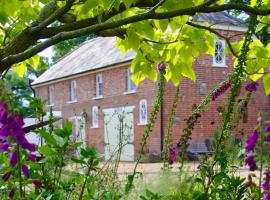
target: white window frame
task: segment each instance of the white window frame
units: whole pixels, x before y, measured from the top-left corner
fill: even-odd
[[[127,93],[135,93],[136,91],[136,87],[134,83],[131,78],[132,74],[130,70],[131,69],[127,69]]]
[[[77,84],[76,80],[72,80],[70,83],[70,102],[77,102]]]
[[[147,100],[146,99],[142,99],[141,101],[140,99],[139,106],[139,124],[137,125],[146,125],[148,120],[147,104]],[[145,116],[143,120],[142,111],[142,105],[145,104]]]
[[[99,126],[99,120],[98,111],[98,107],[97,106],[93,106],[92,109],[92,127],[90,128],[98,128]]]
[[[51,84],[48,88],[48,106],[54,106],[55,104],[55,95],[54,97],[55,93],[54,86],[52,85]]]
[[[103,79],[102,74],[97,74],[96,77],[96,85],[95,83],[96,87],[96,98],[102,98],[103,96]]]
[[[226,62],[226,55],[224,54],[225,52],[226,44],[225,40],[220,40],[216,39],[218,40],[214,40],[214,49],[213,62],[213,66],[218,67],[227,67]],[[219,42],[222,46],[223,50],[223,54],[222,61],[221,63],[218,63],[216,59],[216,49],[217,51],[216,47],[216,43]]]

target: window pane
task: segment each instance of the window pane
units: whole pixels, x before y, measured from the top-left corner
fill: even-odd
[[[225,41],[221,40],[219,41],[215,41],[215,51],[214,60],[214,64],[221,65],[225,65],[225,57],[224,53],[225,47]]]

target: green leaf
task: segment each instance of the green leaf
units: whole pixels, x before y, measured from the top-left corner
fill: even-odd
[[[250,6],[252,7],[256,6],[257,0],[250,0]]]
[[[27,68],[25,64],[26,63],[20,63],[16,65],[15,65],[14,69],[16,73],[17,73],[19,77],[23,77],[23,76],[27,70]]]
[[[81,164],[85,164],[87,163],[83,160],[72,157],[71,160],[76,163]]]
[[[44,155],[46,156],[50,156],[55,155],[55,153],[49,146],[45,145],[45,146],[38,147],[39,152]]]
[[[269,95],[270,93],[270,74],[269,73],[265,75],[264,75],[263,79],[264,87],[266,95]]]
[[[124,5],[125,3],[126,8],[128,8],[132,5],[133,1],[134,0],[123,0]]]
[[[44,129],[40,129],[39,131],[39,135],[40,134],[42,138],[44,138],[47,143],[52,145],[57,146],[57,142],[53,136]]]
[[[154,22],[155,26],[163,31],[163,32],[167,30],[168,24],[168,22],[169,24],[168,19],[163,19],[161,20],[154,20]]]

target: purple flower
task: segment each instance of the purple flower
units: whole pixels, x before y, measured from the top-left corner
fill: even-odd
[[[2,143],[2,145],[0,142],[0,151],[4,152],[8,151],[9,145],[9,144],[5,142],[6,143]]]
[[[29,170],[27,165],[22,165],[21,170],[22,168],[22,171],[26,178],[30,178],[30,175]]]
[[[266,195],[265,193],[261,200],[270,200],[270,194],[268,192]]]
[[[159,72],[164,71],[166,70],[167,64],[165,63],[159,63],[156,68]]]
[[[253,92],[257,90],[257,86],[258,86],[260,85],[256,82],[253,82],[245,86],[245,89],[250,92]]]
[[[15,194],[16,189],[14,187],[9,193],[9,195],[8,195],[10,199],[13,199]]]
[[[10,128],[11,129],[9,125],[8,124],[4,124],[6,125],[3,125],[0,131],[0,139],[5,139],[9,136],[10,132]]]
[[[264,128],[265,133],[266,132],[270,132],[270,125],[266,125]]]
[[[35,187],[40,188],[42,185],[41,181],[36,179],[32,181],[35,186]]]
[[[33,162],[36,162],[36,155],[32,154],[29,154],[28,157],[29,160]]]
[[[10,156],[10,164],[14,167],[15,167],[18,161],[17,153],[16,152],[12,152]]]
[[[228,82],[222,86],[212,93],[212,100],[215,101],[218,97],[224,93],[231,87],[231,83],[229,82]]]
[[[257,130],[254,130],[252,134],[250,135],[246,141],[245,151],[248,152],[252,151],[256,145],[258,138],[259,134]]]
[[[267,137],[266,135],[265,141],[270,143],[270,135],[268,135]]]
[[[169,164],[172,164],[176,161],[177,157],[177,148],[175,147],[170,147],[169,150],[170,155],[169,160]]]
[[[11,172],[10,170],[9,172],[5,173],[2,177],[3,181],[7,181],[10,177],[12,173]]]
[[[266,191],[269,191],[270,187],[269,189],[269,180],[265,180],[261,185],[261,188]]]
[[[247,157],[245,161],[245,163],[249,166],[250,170],[251,171],[255,171],[257,168],[256,161],[255,163],[254,156],[251,155]]]

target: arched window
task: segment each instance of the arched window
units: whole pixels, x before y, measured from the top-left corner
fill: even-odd
[[[93,106],[92,109],[92,128],[98,128],[98,121],[99,123],[98,118],[98,107],[97,106]]]
[[[144,98],[143,100],[140,100],[139,107],[139,114],[140,124],[147,124],[147,102]]]
[[[225,40],[216,40],[214,41],[215,49],[215,53],[213,59],[213,64],[214,66],[218,66],[225,67],[226,65],[226,61],[224,52],[225,50]]]

